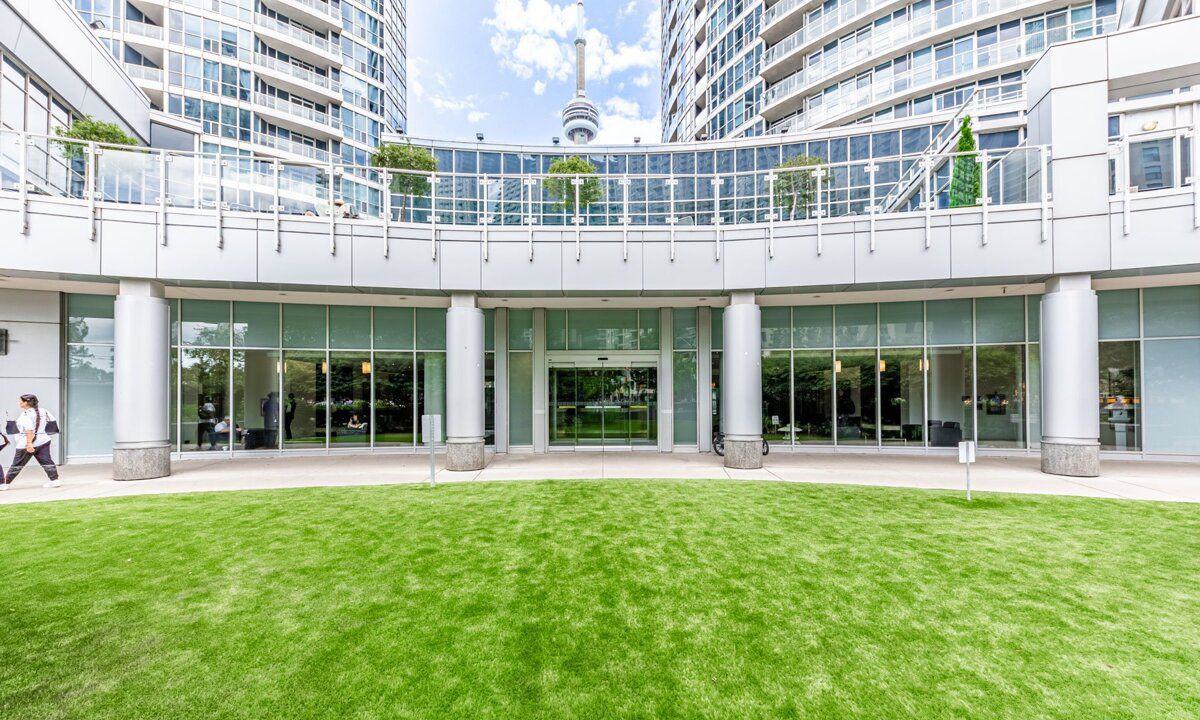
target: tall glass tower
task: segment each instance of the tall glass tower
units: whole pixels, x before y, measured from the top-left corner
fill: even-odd
[[[406,131],[406,0],[75,0],[75,7],[158,109],[202,123],[205,150],[302,160],[365,163],[385,132]]]
[[[713,139],[792,130],[814,130],[841,125],[951,112],[966,103],[1019,97],[1025,72],[1049,44],[1105,33],[1116,27],[1117,0],[1095,0],[1074,4],[1026,0],[712,0],[708,2],[666,1],[663,14],[662,71],[664,140]]]

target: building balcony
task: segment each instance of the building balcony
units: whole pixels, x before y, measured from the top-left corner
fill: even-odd
[[[330,160],[329,152],[292,139],[264,133],[254,132],[250,142],[266,150],[265,154],[281,156],[287,158],[295,157],[324,163]]]
[[[316,65],[324,65],[333,64],[338,66],[342,64],[341,50],[338,45],[307,30],[275,19],[262,14],[256,14],[254,20],[255,30],[266,38],[285,45],[289,54]]]
[[[330,3],[323,0],[263,0],[263,4],[272,9],[306,24],[319,29],[341,30],[342,24],[340,13]]]
[[[337,137],[341,136],[340,116],[318,110],[268,94],[255,92],[252,99],[256,107],[256,111],[261,114],[270,116],[275,120],[291,126],[304,133],[317,132]]]
[[[808,118],[800,127],[805,128],[819,127],[814,118],[839,117],[844,114],[865,115],[907,98],[981,77],[1027,67],[1052,43],[1106,33],[1115,28],[1116,16],[1083,21],[1072,26],[1064,26],[936,58],[925,64],[900,73],[878,72],[863,80],[860,85],[831,98],[825,96],[819,110],[806,106],[806,100],[818,96],[824,87],[842,79],[853,77],[858,70],[876,64],[881,58],[872,55],[873,44],[852,52],[832,55],[830,61],[804,68],[767,89],[763,96],[761,114],[770,123],[801,111]],[[908,46],[898,46],[898,51],[906,50]],[[912,45],[925,44],[913,40]]]
[[[124,67],[126,72],[135,82],[140,87],[151,86],[156,89],[161,90],[163,85],[163,72],[161,68],[147,66],[130,63],[124,63]]]
[[[254,53],[253,62],[262,71],[269,75],[288,90],[303,93],[318,93],[329,99],[338,101],[342,99],[341,84],[327,75],[320,75],[306,68],[260,53]]]
[[[768,45],[776,43],[794,32],[801,27],[804,17],[804,13],[812,7],[819,4],[819,0],[780,0],[764,10],[761,22],[760,38]]]

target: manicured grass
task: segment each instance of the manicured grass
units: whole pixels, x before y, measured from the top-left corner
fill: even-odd
[[[718,481],[550,481],[534,482],[197,494],[0,508],[5,543],[0,558],[0,715],[4,718],[651,718],[1194,718],[1200,715],[1200,506],[988,495],[968,506],[955,494],[904,490]]]

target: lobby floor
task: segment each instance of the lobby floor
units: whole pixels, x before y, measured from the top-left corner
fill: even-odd
[[[771,454],[760,471],[726,470],[720,458],[710,454],[683,454],[579,452],[575,453],[490,455],[488,467],[478,472],[453,472],[442,469],[440,455],[437,482],[603,478],[642,478],[745,479],[816,483],[832,483],[963,490],[965,473],[954,457],[869,454]],[[222,459],[189,459],[175,462],[170,478],[129,482],[112,481],[108,464],[73,464],[62,467],[62,488],[44,489],[45,476],[35,463],[25,469],[9,491],[0,492],[0,504],[152,494],[321,486],[374,485],[429,482],[429,456],[417,454],[376,454],[368,455],[299,456]],[[1036,457],[983,457],[972,467],[972,488],[978,491],[1072,495],[1119,499],[1200,502],[1200,467],[1193,463],[1103,460],[1101,478],[1067,478],[1041,474]]]

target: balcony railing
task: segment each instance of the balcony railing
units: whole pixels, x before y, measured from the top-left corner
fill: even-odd
[[[336,53],[341,52],[327,40],[309,31],[293,25],[285,23],[260,13],[255,15],[255,24],[288,36],[293,39],[327,53]]]
[[[762,27],[765,28],[769,26],[785,15],[791,12],[800,6],[810,2],[810,0],[779,0],[781,1],[764,11],[762,19]]]
[[[273,69],[291,76],[299,80],[328,89],[336,93],[340,93],[341,87],[340,82],[333,80],[327,76],[318,74],[300,66],[260,53],[254,53],[254,60],[255,64]]]
[[[309,158],[323,162],[328,160],[329,152],[301,142],[266,133],[256,132],[252,135],[252,142],[259,145]]]
[[[262,93],[254,93],[254,103],[272,108],[326,127],[335,131],[340,128],[340,118],[325,112],[270,95]]]
[[[306,217],[341,217],[363,221],[475,226],[648,227],[668,231],[679,227],[814,222],[818,225],[843,216],[870,219],[885,215],[882,201],[914,167],[924,178],[911,198],[894,212],[924,213],[927,229],[931,212],[947,210],[955,173],[974,172],[980,195],[971,211],[982,213],[985,225],[990,206],[1037,204],[1048,218],[1049,191],[1046,147],[1030,146],[1004,151],[946,152],[847,162],[820,162],[747,172],[597,175],[424,173],[328,163],[279,161],[266,158],[103,145],[5,130],[0,131],[0,188],[19,193],[23,213],[30,194],[85,202],[94,209],[96,201],[220,213],[227,210]],[[592,202],[566,202],[584,196]]]
[[[163,79],[163,69],[130,63],[125,63],[124,66],[126,72],[131,78],[161,84]]]
[[[289,0],[289,1],[309,8],[317,14],[325,16],[332,21],[340,21],[340,13],[334,9],[330,3],[322,0]]]
[[[989,67],[1002,65],[1037,56],[1051,44],[1071,39],[1107,33],[1116,27],[1116,16],[1109,16],[1042,31],[990,45],[931,59],[929,63],[900,73],[876,72],[865,85],[853,88],[846,92],[826,94],[819,106],[806,108],[797,128],[811,128],[819,121],[880,103],[913,89],[935,84],[953,85],[956,79]],[[788,98],[816,88],[821,80],[861,60],[856,55],[843,61],[838,60],[835,67],[824,63],[801,70],[769,88],[764,94],[763,107],[768,108]]]
[[[127,19],[124,24],[125,33],[129,35],[136,35],[157,40],[163,39],[163,27],[137,21]]]

